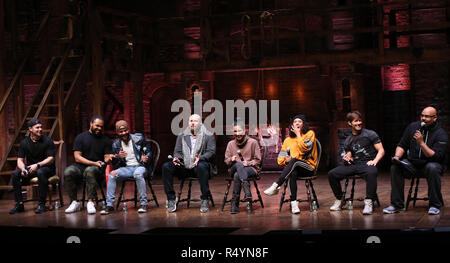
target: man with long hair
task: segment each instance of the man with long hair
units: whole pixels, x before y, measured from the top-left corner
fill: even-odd
[[[329,171],[328,176],[329,182],[336,199],[334,203],[330,208],[331,212],[341,210],[342,205],[342,191],[340,181],[348,176],[355,175],[361,175],[366,181],[366,197],[364,201],[365,205],[363,211],[363,215],[369,215],[373,213],[373,201],[376,200],[377,180],[378,171],[376,166],[383,156],[385,152],[381,140],[375,131],[363,128],[363,123],[361,113],[357,111],[353,111],[348,113],[346,117],[348,125],[352,128],[352,133],[346,139],[344,143],[344,152],[342,158],[343,164]]]

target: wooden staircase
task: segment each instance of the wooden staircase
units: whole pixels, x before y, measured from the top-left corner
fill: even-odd
[[[23,98],[23,85],[20,84],[26,74],[25,69],[27,64],[33,58],[33,51],[30,49],[19,67],[6,92],[0,103],[0,114],[7,111],[5,110],[12,105],[16,105],[18,100],[20,105],[17,105],[21,110],[15,112],[17,122],[16,127],[8,136],[8,144],[6,147],[6,155],[0,157],[0,190],[12,189],[10,182],[10,174],[16,169],[18,150],[20,142],[27,136],[28,130],[25,123],[32,118],[39,118],[43,125],[43,133],[50,137],[55,141],[64,140],[63,119],[68,119],[73,118],[74,109],[79,102],[81,90],[86,85],[87,77],[87,59],[85,55],[71,55],[73,50],[71,42],[58,43],[60,50],[62,45],[64,51],[62,55],[54,56],[50,58],[46,68],[41,74],[40,83],[29,104],[25,105]],[[31,42],[38,42],[40,35],[45,28],[50,15],[50,11],[48,16],[44,17],[40,25],[39,30]]]

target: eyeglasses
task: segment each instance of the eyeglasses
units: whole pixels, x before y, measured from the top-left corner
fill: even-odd
[[[435,115],[427,115],[421,114],[420,116],[424,118],[432,118],[437,116]]]

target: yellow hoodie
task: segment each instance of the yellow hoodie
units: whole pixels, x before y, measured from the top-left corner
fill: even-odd
[[[318,155],[316,142],[315,135],[314,131],[310,130],[304,134],[300,138],[294,137],[296,138],[287,137],[284,141],[280,152],[277,159],[278,165],[283,166],[287,166],[286,160],[287,152],[287,148],[291,149],[290,150],[290,157],[302,160],[309,164],[315,170],[317,163],[317,155]]]

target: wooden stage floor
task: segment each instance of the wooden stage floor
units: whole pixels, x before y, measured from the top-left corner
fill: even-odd
[[[230,207],[227,203],[223,212],[220,210],[226,186],[223,175],[215,177],[209,182],[216,205],[207,213],[199,213],[199,203],[191,203],[191,208],[186,208],[186,203],[180,204],[176,213],[168,213],[164,207],[166,198],[163,190],[163,186],[160,178],[155,179],[153,186],[160,204],[159,209],[152,201],[148,212],[144,214],[138,214],[132,203],[127,204],[129,208],[127,214],[120,210],[108,215],[100,215],[98,208],[96,215],[88,215],[86,210],[71,214],[65,214],[64,210],[67,206],[68,199],[65,195],[66,204],[63,208],[36,215],[33,210],[37,203],[25,203],[26,212],[14,215],[7,214],[13,204],[11,193],[5,194],[0,202],[0,227],[58,227],[82,229],[105,229],[117,234],[139,234],[157,229],[192,228],[229,228],[228,235],[262,235],[269,231],[300,230],[370,230],[443,228],[450,227],[450,214],[446,213],[450,204],[450,178],[448,173],[442,177],[442,190],[445,203],[445,207],[438,216],[429,216],[427,212],[428,202],[418,201],[414,209],[411,202],[409,211],[391,215],[384,215],[381,209],[389,205],[390,195],[390,178],[388,173],[380,174],[378,180],[378,193],[381,204],[381,208],[376,207],[373,215],[363,216],[361,212],[364,202],[355,201],[353,210],[345,210],[337,212],[330,212],[329,208],[334,200],[327,178],[326,174],[322,172],[314,183],[320,206],[317,212],[310,212],[306,202],[300,205],[301,213],[294,216],[289,210],[289,205],[285,204],[281,213],[278,212],[281,191],[277,196],[268,197],[262,193],[278,176],[278,174],[263,174],[262,178],[258,183],[263,199],[265,207],[261,208],[258,202],[254,204],[252,213],[246,213],[245,204],[241,204],[240,213],[232,215],[229,212]],[[365,192],[365,182],[357,181],[355,193],[355,197],[363,197]],[[425,180],[421,180],[419,191],[420,197],[427,194],[427,185]],[[192,190],[194,198],[200,195],[198,183],[194,182]],[[299,196],[306,197],[305,187],[299,183]],[[132,195],[133,188],[130,184],[127,188],[127,196]],[[175,189],[179,188],[179,181],[175,178]],[[405,183],[406,193],[410,181],[406,179]],[[186,185],[182,196],[187,193]],[[252,186],[254,197],[256,195]]]

